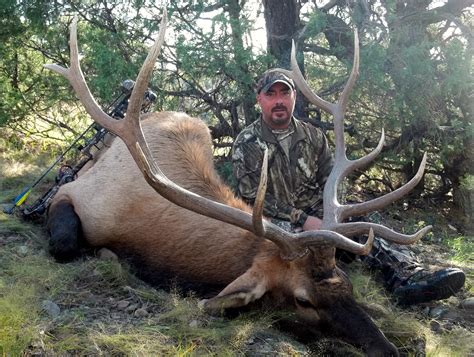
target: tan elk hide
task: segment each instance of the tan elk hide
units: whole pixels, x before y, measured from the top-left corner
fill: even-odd
[[[173,278],[198,288],[221,287],[220,294],[200,303],[206,310],[213,311],[244,306],[266,296],[277,305],[294,309],[308,328],[321,328],[364,349],[367,354],[374,356],[398,355],[398,351],[354,300],[350,281],[336,265],[335,247],[359,254],[367,254],[372,246],[373,232],[386,239],[403,244],[412,244],[431,228],[427,227],[412,235],[402,235],[383,226],[371,223],[342,223],[349,217],[380,209],[409,192],[421,179],[426,157],[416,176],[402,188],[387,195],[365,203],[342,205],[337,201],[337,188],[342,179],[351,172],[373,160],[383,146],[383,136],[373,153],[354,161],[348,160],[345,154],[343,122],[349,94],[357,76],[359,55],[357,33],[355,37],[355,54],[353,70],[339,101],[335,104],[324,101],[311,91],[295,64],[294,54],[291,75],[308,99],[334,116],[336,142],[335,165],[324,191],[323,230],[293,234],[286,232],[262,218],[263,197],[265,192],[267,159],[264,160],[261,182],[253,210],[235,197],[230,189],[221,182],[213,167],[212,144],[209,132],[204,123],[183,113],[165,112],[148,114],[139,119],[141,102],[162,44],[166,25],[165,13],[158,37],[142,67],[131,96],[125,119],[117,121],[103,112],[91,95],[79,65],[76,29],[76,21],[72,23],[70,36],[71,66],[67,69],[52,64],[47,67],[65,76],[90,115],[97,123],[119,137],[91,168],[76,180],[61,187],[49,210],[50,251],[58,260],[68,260],[77,255],[82,244],[93,248],[107,247],[121,257],[132,259],[137,270],[156,283]],[[357,234],[369,234],[366,244],[356,243],[349,238]]]

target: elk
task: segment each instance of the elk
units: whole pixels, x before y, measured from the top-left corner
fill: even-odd
[[[355,52],[353,69],[339,101],[335,104],[326,102],[311,91],[298,68],[293,50],[291,75],[301,90],[312,102],[333,115],[336,139],[335,165],[324,190],[324,214],[322,230],[290,234],[263,218],[262,211],[266,182],[266,158],[263,163],[262,177],[253,209],[234,196],[232,190],[223,184],[213,167],[212,143],[208,128],[202,121],[182,113],[170,112],[151,113],[140,117],[141,101],[163,42],[167,19],[164,13],[160,32],[139,73],[130,100],[125,119],[117,121],[103,112],[90,93],[79,64],[77,37],[77,19],[72,22],[70,34],[70,68],[51,64],[46,67],[66,77],[90,116],[100,125],[119,137],[91,168],[76,180],[61,187],[48,211],[48,226],[50,233],[50,251],[57,259],[66,260],[74,256],[83,242],[90,247],[107,247],[121,257],[131,258],[137,269],[152,281],[159,282],[171,277],[198,287],[216,287],[223,289],[215,296],[201,301],[200,305],[209,312],[242,307],[259,300],[264,296],[278,306],[294,308],[307,328],[321,328],[363,349],[370,356],[398,355],[397,349],[384,335],[354,299],[350,280],[336,264],[335,249],[339,248],[361,255],[370,251],[375,233],[387,240],[403,244],[412,244],[429,231],[429,226],[411,235],[405,235],[373,223],[343,223],[346,218],[379,209],[407,194],[421,179],[426,161],[425,157],[415,177],[402,187],[382,197],[363,203],[343,205],[337,201],[337,186],[346,175],[374,159],[383,147],[383,133],[377,148],[367,156],[354,161],[348,160],[345,154],[343,123],[349,95],[357,77],[359,56],[357,33],[355,37]],[[361,245],[349,238],[361,234],[369,234],[366,243]]]

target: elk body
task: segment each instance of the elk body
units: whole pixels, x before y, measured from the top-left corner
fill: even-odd
[[[116,139],[94,166],[81,175],[77,180],[61,187],[49,210],[49,226],[55,239],[56,214],[62,227],[65,222],[61,218],[63,209],[70,204],[79,218],[83,237],[88,245],[94,247],[106,247],[127,258],[132,258],[137,266],[150,271],[149,277],[157,283],[162,273],[168,271],[184,281],[202,284],[224,285],[244,273],[263,240],[254,238],[251,233],[234,226],[204,217],[192,211],[183,209],[160,196],[148,185],[122,140]],[[234,197],[232,191],[221,182],[213,167],[211,139],[208,128],[201,120],[190,117],[183,113],[163,112],[147,114],[141,121],[151,151],[159,154],[156,160],[168,178],[184,188],[216,201],[249,211],[245,204]],[[51,250],[61,258],[66,253],[68,240],[66,236],[66,241],[51,240]],[[77,254],[77,248],[72,245],[70,255]]]
[[[73,182],[62,186],[49,208],[48,225],[51,234],[50,251],[59,259],[67,259],[77,254],[81,240],[91,247],[107,247],[120,256],[132,259],[137,269],[154,282],[162,282],[172,278],[202,289],[210,286],[223,288],[218,295],[202,302],[203,308],[213,311],[244,306],[266,296],[277,306],[294,307],[308,328],[314,327],[325,330],[363,348],[370,356],[398,355],[395,348],[354,300],[350,281],[336,265],[335,248],[342,248],[358,254],[367,254],[371,247],[374,231],[385,238],[403,244],[413,243],[428,231],[430,226],[412,235],[403,235],[372,223],[342,223],[346,218],[378,209],[401,197],[417,184],[423,172],[424,162],[415,178],[400,189],[384,197],[357,205],[342,205],[337,202],[337,185],[348,173],[372,160],[382,147],[383,138],[374,153],[355,161],[346,160],[343,136],[343,118],[348,96],[357,75],[358,53],[357,37],[353,72],[338,104],[327,103],[311,92],[296,66],[290,74],[303,92],[314,103],[334,115],[336,131],[336,163],[325,188],[323,230],[291,234],[262,219],[262,209],[266,178],[262,178],[255,205],[253,209],[235,197],[230,189],[222,183],[213,167],[212,144],[209,132],[204,122],[181,113],[165,112],[148,114],[139,119],[141,101],[163,40],[166,19],[164,15],[159,36],[140,72],[133,90],[125,120],[117,121],[108,117],[95,102],[88,89],[79,66],[75,21],[71,28],[71,67],[67,69],[54,65],[46,65],[66,77],[90,115],[99,124],[119,137],[90,169]],[[369,234],[366,244],[358,244],[347,238],[356,234]],[[262,175],[267,171],[265,159]]]

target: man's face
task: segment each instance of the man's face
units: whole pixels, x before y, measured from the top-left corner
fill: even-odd
[[[277,82],[270,87],[267,92],[260,92],[257,96],[257,101],[261,107],[263,119],[271,129],[283,129],[287,128],[291,120],[295,104],[296,96],[296,92],[283,83]]]

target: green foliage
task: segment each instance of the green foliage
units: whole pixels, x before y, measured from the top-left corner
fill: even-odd
[[[456,263],[474,264],[474,237],[470,236],[461,236],[453,238],[446,241],[446,243],[450,248],[453,252],[453,258],[452,256],[453,261],[458,262]]]
[[[305,37],[309,39],[317,36],[324,30],[327,25],[327,23],[326,14],[322,12],[316,11],[309,15],[309,20],[308,18],[305,30]]]
[[[461,187],[466,190],[471,191],[473,191],[474,189],[474,175],[467,175],[461,178]]]
[[[228,161],[221,161],[216,163],[216,169],[219,174],[219,176],[223,179],[226,184],[235,190],[237,187],[237,183],[235,178],[233,174],[233,171],[232,162]]]
[[[137,75],[146,55],[146,50],[143,45],[135,44],[133,45],[140,53],[140,55],[131,54],[124,47],[122,36],[123,34],[112,33],[102,28],[93,27],[88,24],[85,24],[77,30],[81,35],[78,40],[83,51],[84,60],[81,62],[83,69],[87,75],[87,81],[95,97],[99,98],[101,105],[105,108],[120,92],[120,85],[124,79],[134,79]],[[126,57],[133,61],[125,61]]]
[[[448,30],[443,21],[429,23],[422,20],[427,4],[415,2],[399,8],[394,0],[372,4],[366,9],[361,2],[352,8],[341,4],[323,12],[315,5],[302,8],[300,15],[304,32],[299,45],[311,44],[326,50],[305,53],[305,69],[311,86],[329,100],[336,101],[350,70],[352,60],[349,48],[341,48],[333,38],[329,47],[329,36],[351,37],[351,22],[358,25],[361,42],[361,58],[360,77],[352,95],[347,120],[355,129],[349,148],[352,156],[359,156],[369,146],[375,145],[372,138],[385,127],[389,151],[383,158],[385,168],[404,174],[391,174],[397,182],[404,176],[411,176],[422,151],[430,151],[430,170],[425,183],[427,193],[448,192],[446,185],[459,186],[459,178],[473,172],[468,158],[473,154],[463,149],[472,147],[473,129],[469,117],[470,70],[472,54],[469,38],[463,33],[464,15],[453,15],[458,19],[448,25],[458,27]],[[67,34],[72,12],[79,12],[84,15],[79,24],[79,42],[85,76],[96,99],[104,108],[117,95],[120,83],[127,78],[135,78],[149,45],[159,26],[157,10],[163,3],[114,0],[103,3],[90,1],[53,3],[42,0],[15,1],[2,0],[0,40],[0,125],[12,127],[18,135],[32,136],[33,131],[43,137],[50,135],[44,127],[28,125],[36,119],[65,123],[68,128],[77,111],[71,104],[77,103],[66,81],[58,75],[45,71],[42,67],[45,62],[68,63]],[[254,21],[260,14],[261,6],[246,2],[201,0],[196,2],[173,2],[168,5],[170,20],[166,44],[151,85],[158,95],[156,109],[183,110],[202,117],[210,125],[242,125],[244,119],[253,120],[255,99],[252,87],[257,75],[276,61],[252,47]],[[323,121],[333,120],[323,112]],[[68,135],[64,134],[59,140],[67,140]],[[241,118],[244,113],[252,118]]]

